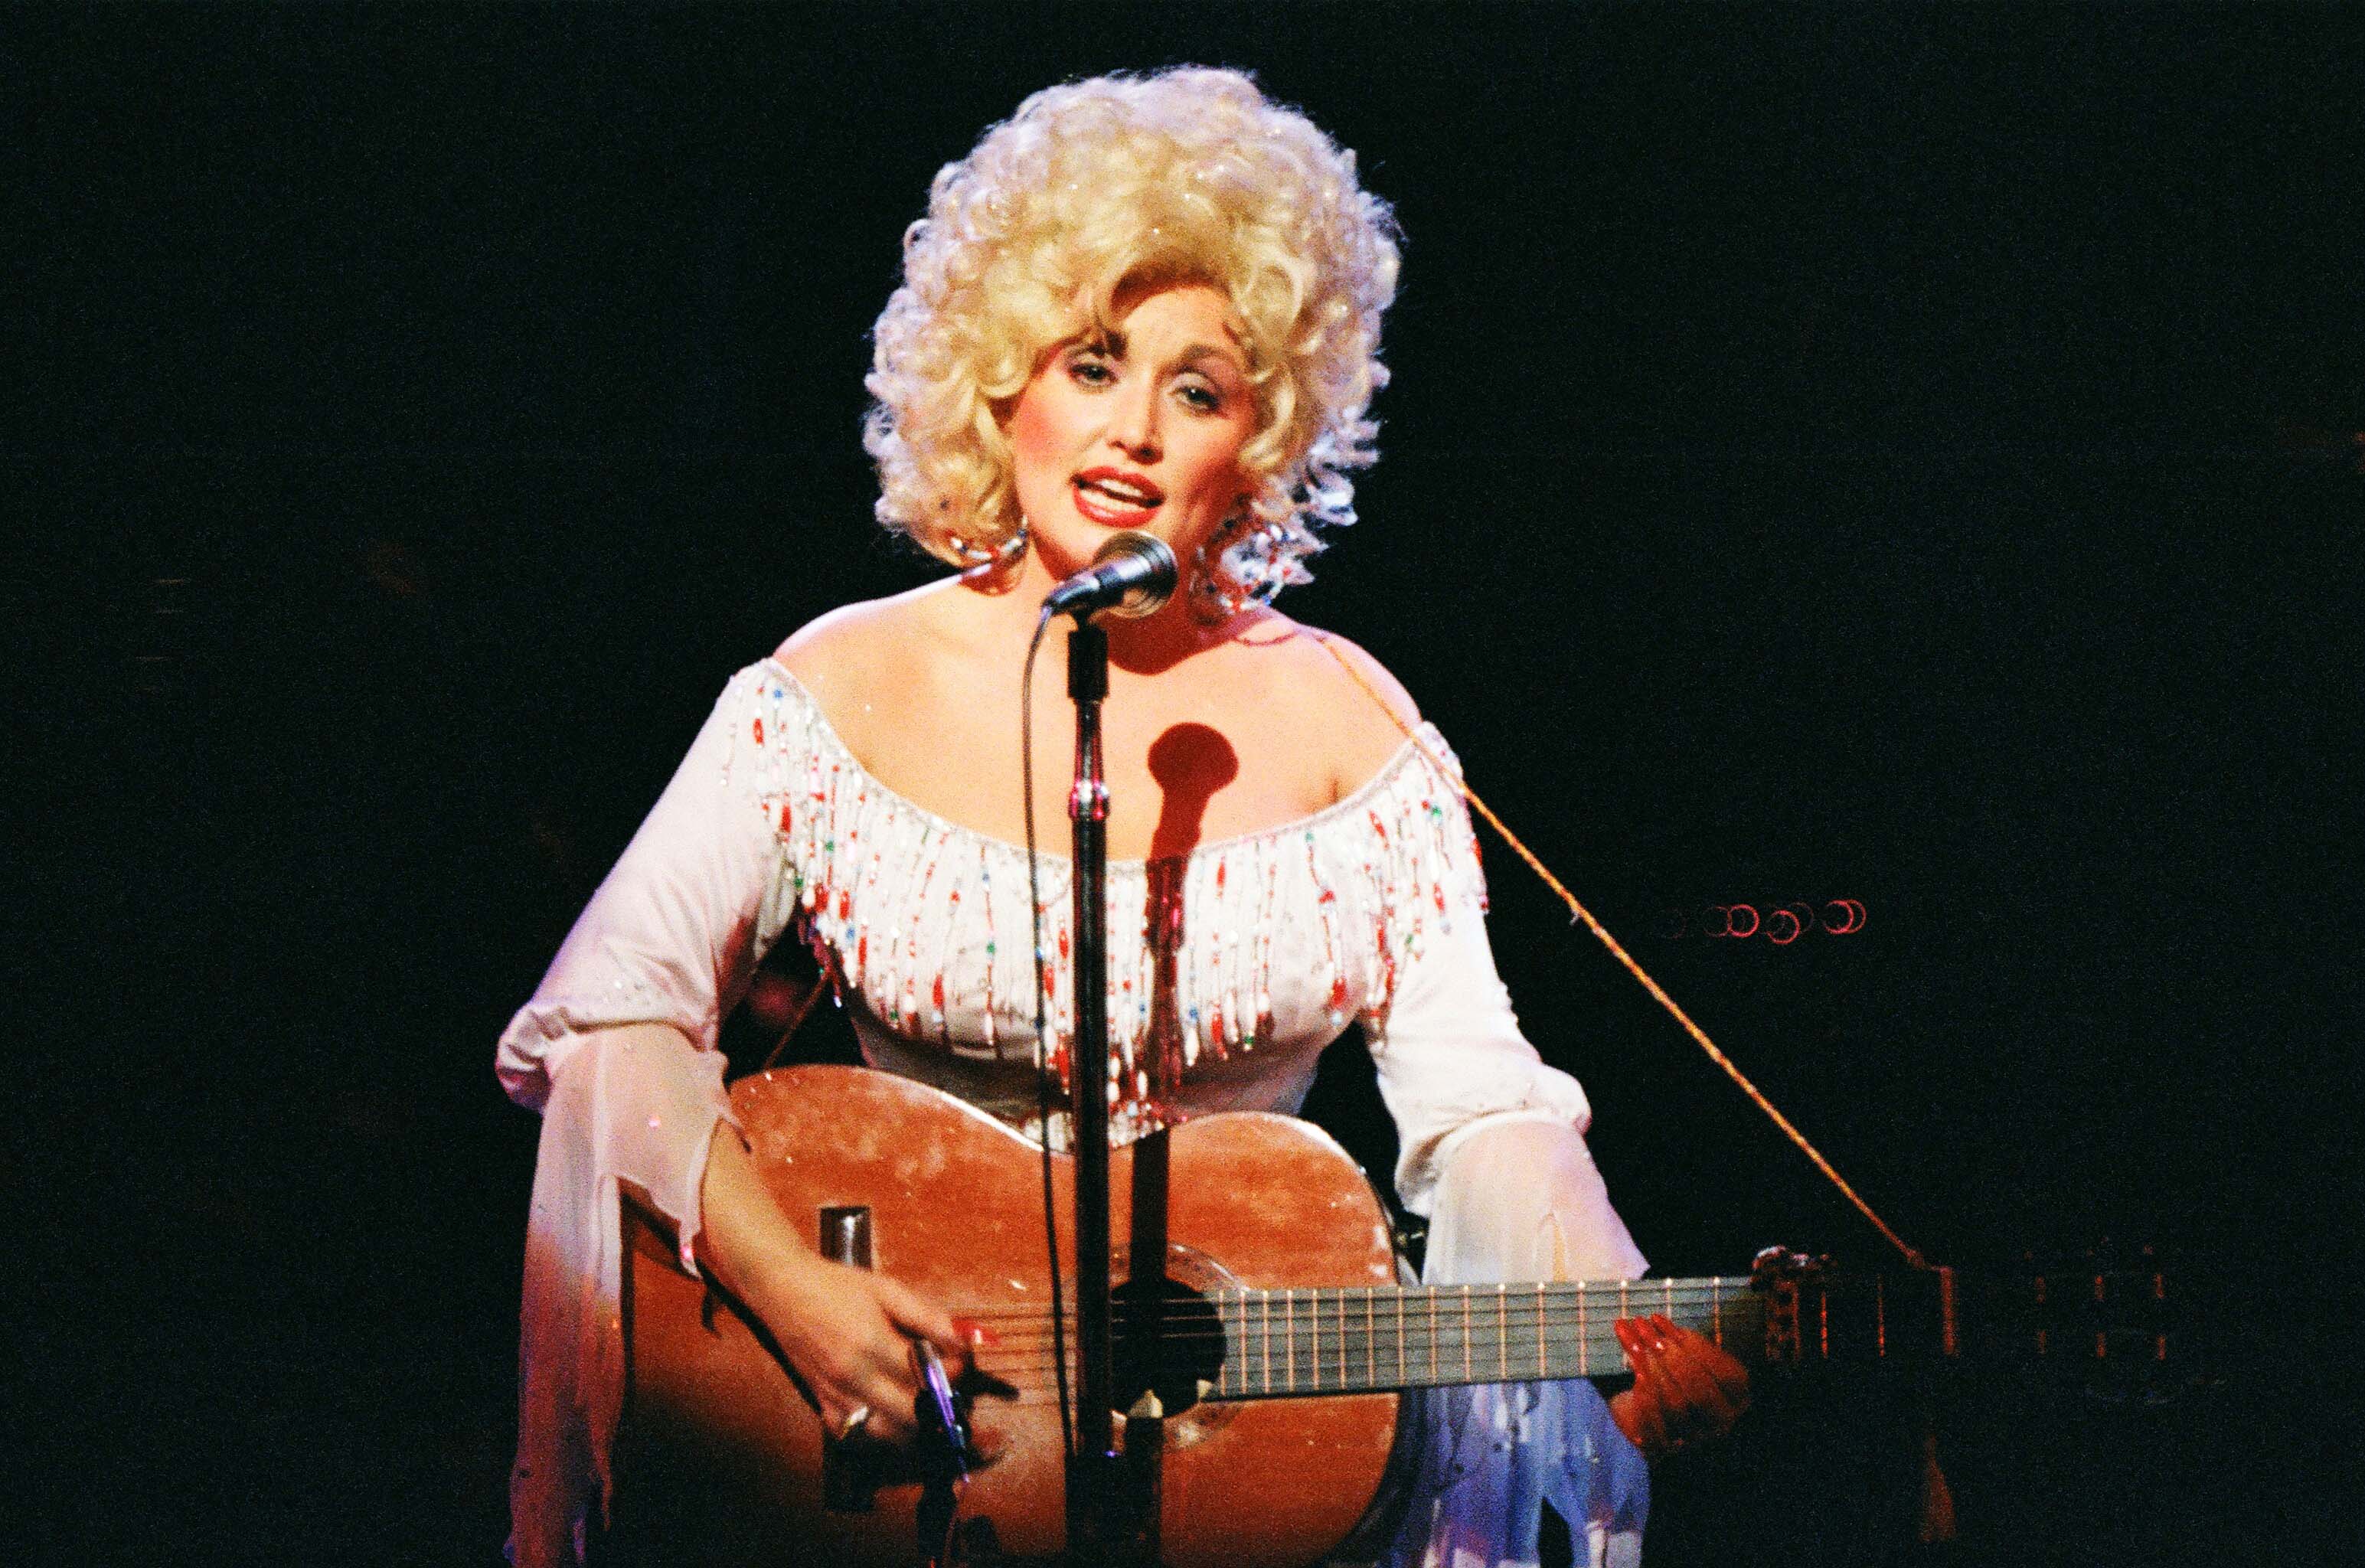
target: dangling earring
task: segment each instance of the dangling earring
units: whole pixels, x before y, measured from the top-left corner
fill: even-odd
[[[1246,520],[1242,514],[1234,514],[1194,549],[1193,577],[1188,590],[1193,617],[1203,625],[1219,626],[1239,614],[1251,601],[1247,588],[1230,570],[1228,553]]]
[[[1030,544],[1030,525],[1022,512],[1016,529],[1000,543],[990,547],[977,544],[959,535],[947,535],[947,544],[960,568],[958,575],[962,582],[989,592],[1002,592],[1011,586],[1017,566]]]
[[[1272,521],[1252,528],[1246,513],[1229,519],[1194,551],[1191,601],[1194,615],[1203,625],[1220,626],[1250,607],[1268,604],[1286,585],[1312,580],[1311,576],[1296,560],[1288,526]]]

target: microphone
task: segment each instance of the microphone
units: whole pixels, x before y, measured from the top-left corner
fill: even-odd
[[[1093,565],[1062,581],[1045,600],[1044,614],[1074,613],[1080,624],[1102,610],[1126,619],[1153,615],[1169,601],[1179,581],[1176,558],[1166,543],[1145,532],[1127,530],[1113,534],[1095,554]]]

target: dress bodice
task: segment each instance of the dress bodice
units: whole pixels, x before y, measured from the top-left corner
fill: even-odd
[[[1277,827],[1200,846],[1184,857],[1109,864],[1108,1007],[1114,1120],[1126,1137],[1177,1116],[1220,1109],[1294,1110],[1322,1049],[1353,1020],[1384,1015],[1400,958],[1483,912],[1485,893],[1464,815],[1435,761],[1452,755],[1428,725],[1364,784],[1324,810]],[[757,937],[764,945],[792,927],[812,944],[838,985],[869,1063],[933,1082],[1016,1124],[1033,1114],[1036,996],[1030,983],[1029,876],[1025,848],[952,823],[889,789],[861,767],[793,674],[768,659],[741,673],[722,704],[736,710],[724,785],[766,815],[779,853]],[[1074,1028],[1070,863],[1064,856],[1037,855],[1042,970],[1052,1064],[1063,1070]]]

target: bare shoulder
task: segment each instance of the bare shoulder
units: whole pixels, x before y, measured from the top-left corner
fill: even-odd
[[[1330,757],[1335,793],[1341,799],[1379,773],[1405,743],[1407,730],[1421,722],[1418,706],[1402,682],[1373,655],[1348,638],[1288,620],[1276,612],[1250,635],[1286,653],[1291,662],[1289,687],[1297,696],[1292,706],[1306,735],[1323,737]]]
[[[773,655],[813,697],[834,726],[859,753],[857,713],[877,708],[884,698],[925,689],[950,626],[945,583],[936,583],[898,595],[841,606],[808,622],[784,641]]]

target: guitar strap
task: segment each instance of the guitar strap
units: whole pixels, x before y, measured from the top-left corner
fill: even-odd
[[[1898,1234],[1643,969],[1596,917],[1436,753],[1324,633],[1312,633],[1327,652],[1428,760],[1438,776],[1445,779],[1572,912],[1572,924],[1582,923],[1720,1068],[1904,1258],[1911,1267],[1923,1271],[1933,1266]]]

